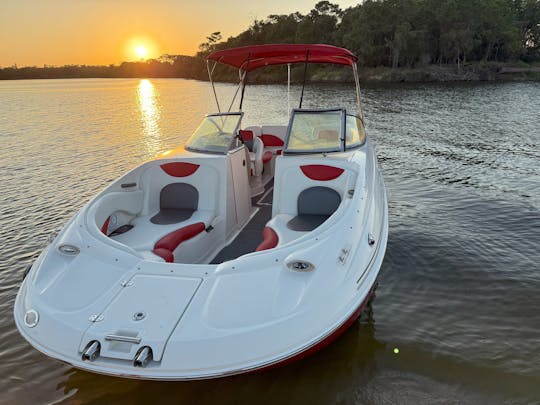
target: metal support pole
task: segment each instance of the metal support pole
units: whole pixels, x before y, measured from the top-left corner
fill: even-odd
[[[299,105],[299,109],[303,108],[302,107],[303,98],[306,81],[307,74],[307,70],[309,55],[309,50],[310,49],[306,50],[306,57],[304,69],[303,85],[302,86],[301,96]]]
[[[212,79],[212,75],[215,68],[217,64],[217,62],[214,62],[214,64],[211,70],[210,71],[209,60],[207,60],[207,70],[209,75],[209,79],[211,83],[213,91],[215,97],[216,105],[217,103],[218,112],[221,113],[220,107],[216,91],[214,83]]]
[[[287,65],[288,74],[287,91],[287,103],[288,107],[287,114],[289,114],[291,110],[290,105],[290,93],[291,75],[291,65],[289,62]]]
[[[233,97],[231,101],[230,105],[228,109],[228,112],[230,112],[234,103],[235,100],[238,94],[238,92],[242,84],[243,79],[243,75],[240,75],[240,81],[236,89]]]
[[[251,53],[249,53],[248,56],[247,63],[242,82],[242,89],[240,103],[239,107],[239,111],[242,111],[242,107],[244,98],[245,88],[247,80],[248,70],[249,72],[250,61]]]
[[[352,64],[353,68],[355,83],[356,90],[357,104],[358,112],[362,122],[364,121],[364,117],[361,103],[360,88],[359,78],[357,65],[356,63]]]

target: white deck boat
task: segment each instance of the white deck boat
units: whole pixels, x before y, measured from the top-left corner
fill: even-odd
[[[92,372],[132,378],[178,380],[220,377],[263,369],[296,360],[329,344],[357,319],[373,290],[386,248],[388,223],[386,193],[372,145],[364,132],[355,56],[345,49],[324,45],[263,45],[218,51],[208,56],[210,77],[217,62],[240,69],[240,111],[209,114],[185,145],[138,166],[108,186],[73,217],[28,270],[16,299],[14,311],[16,324],[22,336],[38,350],[51,357]],[[356,80],[358,116],[338,107],[315,110],[292,109],[288,127],[275,125],[242,126],[242,104],[247,73],[268,65],[314,62],[350,66]]]

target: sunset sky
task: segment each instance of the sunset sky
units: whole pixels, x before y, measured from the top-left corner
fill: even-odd
[[[200,1],[170,0],[0,0],[0,66],[5,67],[15,64],[19,66],[79,64],[116,64],[122,61],[156,57],[164,53],[193,55],[208,34],[220,30],[224,38],[236,35],[247,28],[256,19],[263,19],[270,14],[286,14],[296,11],[307,14],[318,0],[204,0]],[[344,8],[357,4],[359,0],[332,1]]]

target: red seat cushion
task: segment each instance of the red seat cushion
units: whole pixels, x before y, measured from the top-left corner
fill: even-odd
[[[183,242],[192,238],[205,230],[206,227],[204,223],[199,222],[184,227],[170,233],[161,238],[154,246],[153,252],[164,259],[168,262],[173,262],[174,260],[173,251]]]
[[[108,235],[108,229],[110,221],[110,216],[108,216],[101,228],[101,232],[106,235]]]
[[[269,227],[265,227],[262,232],[263,240],[256,249],[256,251],[259,251],[271,249],[277,246],[279,239],[277,234],[273,229]]]
[[[153,253],[161,257],[167,262],[171,263],[174,262],[174,256],[172,252],[166,249],[155,249],[154,248]]]
[[[275,147],[284,146],[284,143],[282,139],[274,135],[270,134],[263,134],[259,136],[263,142],[265,147]]]
[[[265,151],[262,157],[263,165],[271,160],[273,155],[271,151]]]
[[[313,180],[326,181],[332,180],[340,176],[344,171],[344,169],[332,166],[324,165],[304,165],[299,167],[304,174],[309,178]]]
[[[160,165],[161,169],[169,175],[175,177],[186,177],[196,172],[200,165],[187,162],[171,162]]]
[[[240,137],[241,137],[243,141],[251,141],[255,138],[254,137],[253,131],[249,130],[239,130]]]

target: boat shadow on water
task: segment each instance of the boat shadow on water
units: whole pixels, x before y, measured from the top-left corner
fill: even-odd
[[[177,403],[255,403],[262,402],[294,403],[307,401],[311,403],[328,403],[339,399],[336,395],[345,398],[349,396],[352,390],[369,385],[371,379],[375,378],[380,371],[377,360],[381,353],[387,350],[387,345],[376,338],[376,325],[374,315],[374,300],[366,305],[360,317],[341,337],[324,349],[302,360],[273,369],[217,379],[182,382],[170,382],[135,380],[129,380],[94,374],[70,367],[64,374],[65,380],[57,384],[57,389],[63,391],[65,400],[76,403]]]

